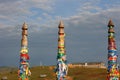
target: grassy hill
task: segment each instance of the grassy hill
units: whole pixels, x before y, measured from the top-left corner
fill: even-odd
[[[107,73],[106,69],[94,68],[77,67],[73,68],[69,68],[68,77],[69,79],[67,80],[106,80],[106,74],[107,76],[106,71]],[[35,66],[37,67],[32,67],[31,70],[32,74],[30,79],[33,80],[56,80],[55,76],[56,78],[56,76],[54,72],[54,66],[45,66],[41,67],[39,66]],[[0,74],[0,80],[3,76],[7,76],[8,78],[8,80],[18,80],[17,72],[16,68],[14,71],[14,69],[11,71],[5,71],[5,70],[1,73]],[[40,77],[40,75],[46,75],[46,77],[44,78]]]

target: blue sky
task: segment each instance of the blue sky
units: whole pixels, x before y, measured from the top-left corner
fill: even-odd
[[[115,25],[116,36],[116,40],[118,51],[118,55],[120,52],[120,45],[119,47],[120,41],[119,31],[120,29],[120,1],[118,0],[0,0],[0,53],[0,66],[19,66],[19,55],[21,36],[21,28],[23,23],[26,22],[28,25],[29,37],[28,35],[29,45],[30,65],[32,66],[39,65],[41,61],[43,65],[55,65],[56,63],[57,50],[58,26],[60,20],[62,19],[64,23],[66,36],[65,39],[66,40],[67,58],[69,63],[76,62],[90,62],[95,61],[93,62],[100,61],[107,62],[107,34],[108,36],[107,30],[107,26],[109,19],[112,19]],[[118,63],[120,63],[120,59],[118,59]]]

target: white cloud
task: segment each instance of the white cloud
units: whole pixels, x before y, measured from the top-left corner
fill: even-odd
[[[51,11],[53,9],[54,1],[56,0],[32,0],[30,1],[26,1],[26,3],[28,3],[30,7],[37,8],[39,8],[45,11]]]
[[[32,11],[32,8],[38,8],[45,11],[49,11],[52,10],[53,7],[52,6],[54,2],[54,0],[50,1],[48,0],[38,0],[40,1],[34,0],[29,0],[31,1],[25,0],[22,0],[18,1],[14,1],[11,3],[10,1],[6,1],[4,2],[3,0],[3,3],[0,3],[0,9],[1,15],[0,16],[4,16],[2,17],[7,16],[9,20],[10,19],[11,19],[15,17],[19,18],[23,16],[30,16],[28,15],[32,16],[39,12],[40,11],[34,12],[36,11]]]
[[[12,4],[10,1],[4,1],[0,3],[0,10],[1,14],[0,15],[0,20],[3,28],[5,25],[6,27],[15,26],[21,24],[25,21],[30,25],[28,26],[35,26],[33,27],[31,32],[34,32],[39,31],[44,28],[41,27],[48,28],[53,28],[57,26],[58,26],[58,22],[59,22],[57,17],[58,16],[49,14],[50,13],[55,12],[54,10],[54,6],[62,4],[55,4],[55,0],[22,0],[18,1],[12,0]],[[81,25],[95,25],[95,23],[103,24],[107,23],[105,21],[109,18],[113,18],[119,20],[118,18],[120,10],[119,11],[119,7],[115,8],[117,7],[103,9],[100,5],[99,7],[98,5],[100,1],[101,0],[95,0],[97,1],[91,0],[87,0],[83,1],[78,1],[78,2],[81,2],[79,7],[77,8],[76,9],[77,13],[73,15],[61,18],[66,21],[65,23],[67,26],[71,24],[74,26]],[[73,0],[71,0],[72,3]],[[62,17],[62,14],[61,15]]]
[[[15,33],[11,31],[14,31],[16,28],[10,28],[14,26],[15,27],[17,27],[15,26],[21,24],[25,21],[31,25],[35,23],[37,27],[39,25],[39,21],[35,21],[38,20],[42,20],[42,17],[40,16],[37,17],[36,15],[38,15],[38,13],[40,14],[44,14],[45,17],[50,19],[50,16],[46,13],[44,13],[44,11],[48,11],[47,12],[52,10],[54,4],[54,0],[50,1],[51,0],[28,0],[30,1],[26,0],[19,0],[21,1],[12,0],[8,1],[10,0],[0,0],[0,13],[1,11],[0,18],[0,24],[2,25],[1,28],[4,28],[2,29],[5,30],[0,32],[4,33],[4,31],[7,32],[11,32],[10,34],[14,33],[13,34]],[[40,11],[36,10],[33,9],[39,9]],[[42,10],[43,10],[42,13],[39,13]],[[45,25],[44,22],[43,24]],[[36,17],[34,17],[35,15]]]

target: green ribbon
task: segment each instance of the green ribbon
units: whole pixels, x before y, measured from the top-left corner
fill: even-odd
[[[66,54],[60,53],[58,53],[57,58],[60,58],[64,56]]]

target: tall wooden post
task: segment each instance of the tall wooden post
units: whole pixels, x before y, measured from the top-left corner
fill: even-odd
[[[111,19],[108,24],[108,73],[107,80],[119,80],[119,72],[117,64],[117,60],[118,56],[117,51],[115,40],[115,36],[114,25]]]
[[[57,61],[56,74],[56,76],[57,80],[65,80],[66,78],[67,72],[68,70],[66,56],[65,43],[65,36],[64,29],[64,25],[62,21],[60,21],[60,23],[58,27],[59,28],[58,35],[58,48]]]
[[[29,65],[29,61],[28,48],[28,39],[27,41],[28,31],[27,33],[28,28],[25,22],[22,27],[22,35],[21,44],[20,57],[20,63],[19,67],[18,74],[19,79],[17,80],[30,80],[29,77],[31,74],[30,70],[29,67],[30,69]]]

